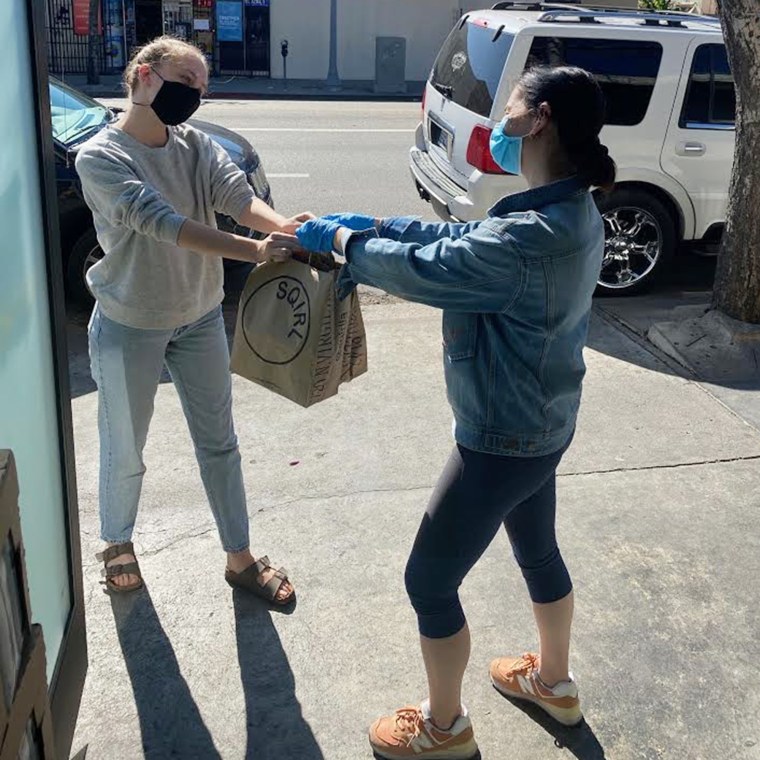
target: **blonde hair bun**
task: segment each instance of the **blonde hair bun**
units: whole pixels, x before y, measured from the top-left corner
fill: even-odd
[[[175,62],[191,56],[195,56],[202,61],[208,73],[208,63],[202,51],[195,45],[175,37],[166,35],[155,39],[140,48],[134,52],[124,72],[123,81],[127,92],[131,93],[138,83],[138,67],[145,64],[152,65],[166,61],[171,61]]]

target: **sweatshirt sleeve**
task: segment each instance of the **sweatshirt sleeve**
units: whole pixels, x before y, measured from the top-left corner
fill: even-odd
[[[176,245],[180,230],[186,219],[169,204],[156,189],[142,181],[128,165],[102,151],[94,150],[84,150],[78,154],[75,166],[81,180],[84,198],[89,208],[116,226],[121,225],[160,242]]]
[[[216,143],[209,139],[212,152],[211,157],[211,195],[213,208],[216,212],[229,216],[238,221],[242,212],[247,208],[256,197],[255,192],[248,182],[245,174],[230,158],[226,151]]]

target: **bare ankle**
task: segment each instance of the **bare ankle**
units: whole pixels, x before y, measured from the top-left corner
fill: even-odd
[[[251,565],[255,561],[249,549],[246,549],[239,552],[227,552],[227,565],[228,569],[234,572],[241,572]]]
[[[438,729],[443,732],[447,732],[451,730],[458,719],[459,715],[458,715],[452,719],[447,719],[439,721],[432,717],[430,719],[432,724]]]
[[[554,670],[539,668],[538,676],[543,686],[552,689],[559,684],[570,680],[569,673],[568,671]]]
[[[430,721],[437,729],[446,732],[451,730],[458,719],[462,714],[461,706],[460,708],[452,712],[431,712]]]

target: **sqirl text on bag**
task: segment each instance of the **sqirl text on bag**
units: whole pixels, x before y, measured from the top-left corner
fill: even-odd
[[[263,386],[307,408],[336,394],[340,386],[367,371],[366,337],[357,294],[355,290],[342,301],[338,301],[336,287],[338,270],[320,271],[300,261],[293,260],[283,263],[270,263],[258,266],[249,276],[239,306],[231,360],[232,372]]]

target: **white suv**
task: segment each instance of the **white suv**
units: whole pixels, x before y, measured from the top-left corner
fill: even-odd
[[[607,120],[602,136],[618,165],[618,184],[612,194],[596,196],[607,230],[606,252],[599,284],[604,293],[631,294],[650,286],[666,269],[680,241],[696,241],[713,246],[720,241],[724,226],[735,142],[735,90],[719,23],[715,18],[684,14],[607,10],[538,3],[500,2],[490,10],[474,11],[463,17],[447,38],[434,65],[423,98],[423,115],[410,156],[412,174],[421,197],[431,203],[441,218],[467,221],[485,218],[488,208],[499,198],[524,187],[522,178],[504,174],[490,157],[489,138],[502,116],[511,90],[526,68],[536,65],[577,65],[595,74],[607,97]]]

